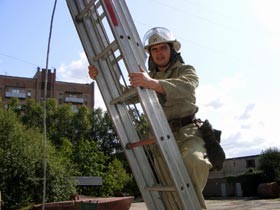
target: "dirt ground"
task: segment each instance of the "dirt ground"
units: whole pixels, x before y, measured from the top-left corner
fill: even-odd
[[[210,210],[280,210],[280,198],[276,199],[266,199],[246,198],[237,199],[235,198],[229,199],[210,199],[206,200],[207,209]],[[132,203],[130,210],[147,210],[146,204],[142,202]]]
[[[248,198],[244,198],[242,199],[227,199],[213,200],[215,199],[210,200],[206,200],[206,202],[208,210],[226,210],[230,209],[237,210],[280,210],[280,199],[256,199]]]

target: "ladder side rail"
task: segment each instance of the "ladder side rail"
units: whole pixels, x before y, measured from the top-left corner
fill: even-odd
[[[109,112],[115,125],[116,130],[121,140],[122,146],[124,148],[127,159],[131,167],[131,169],[136,180],[140,191],[146,203],[150,210],[165,209],[161,201],[161,197],[158,192],[153,192],[145,193],[146,191],[145,186],[151,186],[157,181],[154,175],[149,162],[146,156],[144,149],[141,147],[134,149],[127,149],[125,148],[128,143],[136,142],[140,141],[138,135],[132,122],[129,123],[122,119],[126,119],[131,118],[127,112],[126,105],[120,104],[117,105],[106,105],[111,107],[107,108]],[[99,77],[98,81],[104,79],[104,78],[109,79],[105,76]],[[110,101],[111,98],[106,100]],[[105,101],[106,98],[103,96]],[[135,167],[138,165],[139,167]]]
[[[141,59],[141,62],[139,63],[145,63],[147,58],[147,56],[144,50],[143,44],[133,20],[126,3],[125,0],[118,0],[118,4],[116,4],[116,9],[119,10],[123,9],[123,16],[119,18],[121,18],[121,23],[126,22],[126,24],[124,25],[128,26],[126,30],[130,32],[127,34],[132,34],[132,38],[136,41],[135,42],[139,44],[139,47],[137,48],[138,52],[137,54],[139,59]]]
[[[165,160],[170,173],[176,187],[179,195],[183,204],[186,209],[189,208],[196,210],[201,209],[201,207],[197,197],[193,186],[177,145],[175,139],[160,105],[153,90],[148,93],[144,93],[144,91],[140,89],[139,92],[139,97],[145,100],[141,100],[143,106],[149,120],[153,126],[153,130],[155,137],[156,141]]]
[[[80,40],[82,40],[83,47],[88,59],[89,59],[89,63],[94,62],[94,66],[98,68],[99,69],[101,69],[99,63],[94,61],[93,62],[95,56],[105,48],[109,45],[109,38],[103,33],[101,37],[98,33],[101,31],[105,31],[104,27],[100,24],[96,24],[96,22],[99,22],[99,17],[97,17],[95,13],[92,13],[93,17],[91,17],[95,20],[93,20],[87,16],[83,17],[81,22],[76,23],[76,18],[80,13],[87,5],[87,0],[78,0],[74,1],[67,1],[68,6],[70,10],[74,24],[78,33]],[[120,77],[115,73],[118,71],[112,71],[115,80]],[[83,37],[88,36],[87,39]],[[100,7],[100,3],[98,2],[98,3]],[[104,69],[107,70],[108,68]]]
[[[136,142],[140,141],[139,137],[132,122],[124,119],[130,119],[130,115],[127,111],[126,105],[124,104],[111,105],[110,102],[113,97],[105,89],[112,89],[116,87],[115,86],[106,88],[106,85],[99,85],[100,80],[104,83],[105,77],[108,82],[109,80],[110,74],[103,71],[98,77],[97,81],[99,86],[100,87],[104,88],[101,92],[105,102],[107,105],[107,109],[114,123],[117,132],[119,137],[120,137],[121,143],[130,166],[134,166],[135,167],[131,167],[134,176],[137,181],[139,189],[143,197],[146,202],[147,206],[149,206],[151,210],[164,209],[164,207],[160,200],[161,199],[159,193],[157,192],[144,193],[145,187],[153,185],[157,181],[154,175],[149,162],[146,156],[144,149],[140,147],[136,149],[130,150],[125,149],[128,143]],[[101,69],[105,69],[104,68],[101,63]],[[107,84],[111,84],[109,81]],[[135,166],[140,166],[139,168]]]
[[[101,3],[106,11],[106,14],[108,14],[108,20],[112,31],[115,38],[120,44],[120,49],[124,52],[122,48],[127,45],[127,43],[135,42],[135,47],[131,48],[133,54],[137,54],[137,58],[140,62],[137,64],[141,63],[145,64],[146,60],[146,55],[143,49],[142,43],[138,33],[128,9],[127,8],[125,1],[119,0],[103,0]],[[131,72],[137,72],[138,70],[138,65],[137,65],[133,67],[134,71]],[[126,68],[129,69],[128,65]],[[124,59],[125,61],[128,59]],[[142,65],[143,67],[146,65]],[[126,9],[125,11],[123,10]]]
[[[116,126],[119,135],[122,141],[123,146],[130,142],[132,140],[139,141],[138,135],[132,123],[124,125],[121,119],[131,119],[125,108],[125,105],[119,105],[117,106],[108,104],[112,99],[112,92],[106,90],[116,90],[116,84],[111,87],[108,87],[108,84],[114,84],[114,80],[111,74],[107,71],[101,71],[96,81],[99,87],[102,87],[101,92],[104,99],[106,105],[109,111],[111,116],[116,116],[121,114],[127,116],[119,118],[117,117],[115,118],[113,117],[113,121]],[[160,196],[158,192],[147,193],[143,193],[145,187],[154,183],[155,178],[152,170],[149,166],[148,160],[145,158],[146,156],[143,148],[138,148],[137,150],[125,151],[129,156],[128,160],[130,163],[130,165],[138,166],[139,164],[140,168],[136,167],[132,167],[132,170],[136,179],[137,179],[140,184],[139,188],[151,208],[149,209],[165,209],[161,201],[160,203]],[[86,34],[86,30],[81,25],[77,27],[77,31],[79,32],[83,45],[90,46],[92,42],[86,38],[82,34]],[[98,66],[101,70],[110,68],[106,65],[109,63],[105,61],[103,62],[96,62],[93,64]],[[91,49],[93,48],[83,46],[89,59],[90,58],[94,57],[94,53]],[[74,17],[78,14],[78,10],[76,12],[73,12],[73,5],[68,6],[72,12],[72,17]],[[130,131],[129,135],[126,131]]]
[[[138,34],[135,26],[132,19],[126,19],[122,10],[120,3],[121,2],[125,4],[125,1],[121,0],[113,1],[115,0],[102,0],[101,2],[108,17],[108,21],[110,25],[113,34],[115,38],[120,45],[120,50],[123,52],[121,53],[125,52],[121,49],[126,45],[128,41],[132,41],[132,37],[134,42],[135,40],[137,45],[142,47],[142,43],[139,37],[139,35],[137,35],[138,39],[136,39],[130,34]],[[131,50],[136,51],[137,51],[138,59],[139,59],[144,63],[145,63],[146,55],[141,47],[137,47]],[[117,33],[118,28],[122,28],[122,32],[121,33]],[[134,72],[138,71],[138,65],[132,67],[136,70]],[[131,68],[128,66],[126,66],[126,69]],[[132,26],[133,30],[128,26]],[[124,40],[121,43],[120,40]],[[125,62],[125,65],[127,65],[127,62]],[[128,17],[131,18],[130,14]],[[125,57],[123,60],[126,61]],[[130,52],[133,53],[135,52]]]
[[[103,90],[101,92],[105,102],[107,104],[108,110],[113,121],[117,132],[121,140],[122,145],[123,149],[128,143],[137,142],[139,141],[139,137],[136,131],[134,126],[131,121],[123,120],[126,119],[130,119],[130,115],[127,112],[126,105],[122,104],[115,105],[111,105],[107,102],[110,102],[112,98],[110,92]],[[125,153],[127,157],[129,164],[135,166],[139,165],[144,167],[137,168],[139,167],[132,167],[131,169],[134,175],[136,180],[141,183],[138,187],[142,194],[146,186],[150,186],[154,184],[156,179],[153,173],[145,154],[145,152],[142,147],[132,150],[126,150]],[[144,194],[144,199],[148,201],[148,205],[152,207],[149,209],[162,209],[164,208],[161,203],[157,203],[161,196],[156,192],[151,192],[152,196]],[[105,88],[107,83],[105,81],[104,77],[108,81],[110,74],[105,73],[100,74],[97,80],[99,87],[103,87],[105,89],[111,89],[109,88]],[[101,69],[107,68],[103,66],[101,62],[101,64]],[[99,82],[102,82],[102,85],[100,86]]]
[[[106,59],[106,64],[104,64],[101,66],[100,67],[100,62],[93,62],[95,66],[99,66],[97,67],[101,69],[106,71],[99,71],[100,75],[105,74],[107,75],[99,78],[110,78],[111,76],[111,71],[109,74],[108,71],[114,67],[110,66],[111,67],[107,66],[110,64],[110,59]],[[108,82],[108,81],[104,79],[102,84],[101,87],[105,87],[107,86],[107,88],[114,91],[117,89],[119,89],[119,83],[114,80]],[[81,37],[81,38],[85,44],[87,46],[91,46],[94,41],[95,40],[90,40],[93,36],[94,35],[90,33],[90,34],[87,38],[83,38],[86,36]],[[115,97],[120,95],[120,93],[116,93],[115,96],[111,96],[105,97],[108,98],[105,102],[108,108],[108,106],[109,102]],[[93,52],[88,52],[88,49],[93,49],[89,47],[87,48],[85,47],[90,58],[93,57],[95,56],[93,55],[94,56],[89,55]],[[86,34],[87,34],[87,30],[81,30],[81,33]],[[85,27],[81,27],[77,29],[79,31]],[[113,87],[108,87],[109,84],[116,84],[111,86]],[[97,46],[94,42],[94,46],[96,47]],[[98,82],[98,80],[99,76],[97,79],[97,84]],[[90,59],[89,62],[91,62]],[[100,86],[99,83],[98,86]],[[121,92],[121,90],[118,91]],[[103,89],[105,88],[101,88]]]
[[[82,32],[78,33],[80,40],[85,40],[83,41],[87,43],[83,45],[84,49],[86,49],[85,52],[87,56],[90,60],[92,62],[94,62],[96,67],[100,67],[98,63],[95,59],[98,54],[98,52],[103,52],[106,47],[110,47],[111,44],[113,45],[114,43],[110,43],[105,29],[102,23],[102,19],[103,19],[105,15],[101,18],[100,17],[97,13],[97,11],[90,10],[90,9],[86,12],[83,10],[90,5],[89,4],[95,8],[95,9],[101,6],[100,1],[96,2],[97,1],[87,0],[77,0],[72,2],[68,1],[69,4],[76,5],[76,9],[73,13],[72,17],[73,17],[74,24],[76,20],[76,17],[80,15],[81,10],[84,14],[88,14],[83,17],[79,17],[80,22],[76,24],[75,23],[76,29],[81,31]],[[118,80],[120,75],[118,70],[115,69],[110,72],[114,75],[114,80]],[[82,37],[82,33],[84,35],[86,34],[91,38],[85,39]],[[76,27],[80,24],[84,24],[84,27],[80,27],[78,28]],[[94,44],[92,44],[89,40],[94,40]],[[88,54],[94,54],[94,57],[89,56]],[[92,2],[96,3],[92,5]],[[79,14],[76,16],[74,15]]]
[[[89,38],[87,39],[91,40],[92,45],[88,45],[88,47],[97,49],[97,51],[94,55],[94,57],[89,57],[93,63],[98,63],[96,59],[99,55],[103,53],[108,48],[112,45],[112,48],[111,53],[108,49],[107,51],[110,52],[108,54],[112,60],[116,59],[112,56],[114,49],[115,51],[117,47],[118,49],[118,42],[114,41],[110,43],[109,37],[107,36],[105,27],[103,26],[102,19],[106,19],[106,15],[104,14],[100,14],[104,17],[100,18],[98,11],[92,11],[91,9],[91,12],[92,18],[87,18],[89,19],[84,20],[85,28],[87,29]],[[120,75],[120,69],[116,68],[106,68],[105,70],[111,71],[112,75],[114,75],[114,79],[115,81],[119,81]],[[97,2],[99,6],[101,6],[100,2]],[[121,92],[119,86],[117,86],[119,91]],[[97,43],[100,44],[100,49],[97,44]],[[89,0],[84,0],[85,3]]]
[[[176,177],[174,180],[176,186],[182,201],[185,207],[186,208],[191,206],[193,210],[194,209],[201,209],[200,205],[187,171],[185,167],[174,137],[162,109],[157,100],[152,99],[156,97],[155,93],[151,94],[152,90],[142,90],[139,88],[137,88],[140,99],[143,105],[143,109],[144,109],[152,126],[157,142],[163,154],[172,177]],[[126,35],[124,30],[122,27],[124,23],[116,25],[116,23],[112,29],[115,34],[116,39],[121,43],[120,46],[124,55],[126,59],[126,63],[129,71],[136,72],[135,67],[139,66],[138,56],[135,56],[135,48],[139,47],[127,37],[131,37],[131,35]],[[116,15],[120,15],[122,11],[117,9]],[[165,138],[171,139],[168,141],[161,141]],[[143,68],[146,65],[142,64]],[[126,46],[130,45],[130,47]]]

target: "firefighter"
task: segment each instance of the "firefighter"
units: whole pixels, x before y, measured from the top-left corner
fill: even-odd
[[[171,128],[184,161],[186,167],[191,179],[202,208],[206,209],[204,198],[202,192],[206,184],[210,170],[212,166],[207,156],[205,145],[197,126],[193,121],[198,110],[196,103],[195,91],[199,84],[199,80],[194,67],[185,64],[179,52],[181,45],[175,38],[171,32],[167,29],[162,27],[151,28],[145,35],[143,39],[145,51],[149,54],[148,67],[149,73],[145,72],[143,68],[140,66],[139,72],[129,74],[130,83],[132,87],[139,87],[153,89],[157,94],[158,98]],[[166,179],[167,169],[164,168],[163,159],[159,156],[155,158],[155,166],[157,172],[161,171],[160,175],[162,179]],[[89,73],[90,77],[95,79],[97,72],[93,66],[89,66]],[[171,206],[170,209],[179,209],[175,206]],[[157,156],[157,154],[152,155]]]

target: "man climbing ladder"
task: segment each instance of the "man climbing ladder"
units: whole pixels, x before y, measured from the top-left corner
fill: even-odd
[[[193,67],[188,65],[183,65],[183,60],[178,52],[180,48],[180,44],[168,29],[159,27],[151,29],[147,32],[144,39],[146,52],[150,55],[149,60],[149,66],[150,74],[147,74],[141,67],[139,72],[130,74],[130,81],[132,86],[153,89],[158,93],[159,100],[162,106],[170,126],[173,132],[180,151],[193,183],[202,208],[206,208],[202,192],[206,183],[211,165],[206,155],[206,150],[204,146],[204,141],[200,136],[197,126],[193,122],[194,116],[198,109],[195,103],[195,90],[198,85],[198,78]],[[154,158],[156,171],[162,182],[169,183],[171,179],[159,152],[156,148],[152,150]],[[89,74],[92,79],[96,79],[97,71],[93,66],[89,66]],[[178,204],[173,204],[172,209],[178,209]]]
[[[191,121],[197,109],[194,103],[194,90],[197,85],[197,77],[193,68],[183,64],[178,52],[180,43],[156,29],[151,30],[158,32],[147,36],[148,43],[145,47],[150,54],[151,76],[146,73],[145,66],[146,55],[124,0],[87,1],[83,0],[67,0],[68,6],[72,16],[90,64],[99,70],[96,79],[105,103],[113,121],[139,189],[149,210],[179,209],[198,210],[205,207],[203,197],[201,193],[211,165],[204,154],[206,153],[196,128]],[[141,138],[130,115],[130,106],[125,102],[136,95],[139,99],[141,107],[150,125],[154,141],[146,141]],[[125,69],[130,76],[130,81],[133,87],[128,93],[123,91],[128,82],[124,74]],[[153,89],[148,81],[153,81],[158,84],[161,90]],[[178,113],[172,112],[179,107],[184,109]],[[188,174],[193,178],[197,177],[193,184]],[[187,93],[182,87],[188,88]],[[189,173],[186,169],[185,163],[188,167]],[[149,146],[142,145],[155,143]],[[153,156],[148,156],[151,151]],[[176,89],[173,85],[181,88]]]

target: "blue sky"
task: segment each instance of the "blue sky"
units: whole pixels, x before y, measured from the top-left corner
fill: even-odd
[[[126,0],[140,36],[142,38],[146,31],[155,26],[160,26],[170,28],[182,45],[181,52],[185,62],[194,66],[200,78],[200,85],[197,92],[197,102],[200,108],[198,115],[201,119],[209,119],[215,128],[222,130],[222,143],[228,158],[241,156],[258,154],[269,147],[280,147],[280,140],[277,134],[280,102],[279,95],[280,61],[280,15],[278,11],[280,7],[280,1],[274,0],[176,0],[170,1],[148,0],[135,1]],[[0,74],[5,75],[25,77],[33,77],[37,67],[45,68],[46,64],[47,43],[48,39],[51,15],[54,1],[22,0],[0,0]],[[59,0],[57,4],[52,35],[49,63],[49,69],[57,68],[57,80],[61,81],[85,83],[91,82],[87,74],[88,63],[70,15],[65,1]],[[95,101],[97,106],[103,107],[102,99],[99,93]]]

